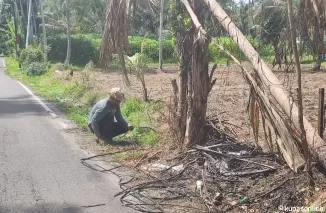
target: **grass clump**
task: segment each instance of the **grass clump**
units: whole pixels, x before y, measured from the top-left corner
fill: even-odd
[[[158,109],[162,108],[159,104],[155,103],[149,103],[142,101],[139,99],[134,98],[128,100],[123,104],[122,109],[122,113],[131,124],[135,127],[134,131],[128,133],[125,137],[130,137],[136,139],[141,145],[148,146],[152,146],[156,144],[159,139],[158,133],[156,132],[152,116],[156,114]]]

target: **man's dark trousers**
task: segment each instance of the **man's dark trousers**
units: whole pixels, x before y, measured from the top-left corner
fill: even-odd
[[[123,127],[118,123],[114,121],[114,117],[109,115],[107,115],[99,124],[100,133],[103,139],[107,142],[112,142],[112,139],[117,136],[128,132],[128,128],[125,128]],[[91,124],[88,124],[89,128],[94,135],[94,132],[91,126]]]

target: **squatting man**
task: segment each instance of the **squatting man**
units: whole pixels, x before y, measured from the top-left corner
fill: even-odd
[[[120,106],[121,102],[125,99],[124,94],[120,88],[112,88],[108,98],[101,100],[94,105],[90,112],[89,117],[88,126],[90,130],[97,138],[97,142],[103,141],[107,143],[112,143],[113,138],[117,136],[129,132],[127,131],[131,131],[135,128],[127,122],[123,117],[121,113],[121,109]]]

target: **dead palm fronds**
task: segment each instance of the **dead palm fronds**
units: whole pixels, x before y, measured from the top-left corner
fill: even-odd
[[[132,16],[135,9],[139,7],[148,8],[154,12],[156,9],[159,2],[158,0],[148,0],[144,1],[128,0],[111,0],[108,5],[106,18],[105,25],[102,37],[102,42],[100,54],[100,59],[104,68],[107,69],[109,66],[111,58],[113,54],[118,54],[119,58],[123,71],[125,83],[130,86],[130,82],[128,76],[124,54],[125,56],[129,51],[129,44],[128,37],[130,29]]]
[[[264,89],[258,86],[257,81],[251,75],[231,53],[224,49],[221,45],[217,44],[219,48],[227,54],[241,69],[243,71],[244,77],[251,88],[250,97],[247,110],[248,110],[251,123],[254,135],[256,142],[258,142],[259,134],[260,115],[262,119],[262,122],[265,138],[272,152],[274,149],[275,144],[277,144],[277,147],[284,159],[292,170],[297,171],[302,168],[305,162],[301,156],[299,148],[296,143],[297,139],[297,134],[296,130],[292,128],[289,120],[284,118],[285,117],[270,101]]]
[[[108,6],[108,10],[106,18],[106,22],[102,38],[102,42],[100,56],[101,61],[103,66],[107,69],[109,65],[112,54],[118,54],[119,56],[120,62],[122,66],[124,74],[124,79],[127,85],[131,85],[128,77],[127,70],[125,64],[124,55],[128,52],[129,48],[128,36],[130,28],[130,9],[134,1],[126,0],[120,1],[122,0],[112,0]]]

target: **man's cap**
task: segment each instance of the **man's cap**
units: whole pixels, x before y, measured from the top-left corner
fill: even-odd
[[[109,94],[111,95],[109,96],[120,101],[123,101],[125,99],[123,91],[122,92],[121,88],[112,88]]]

